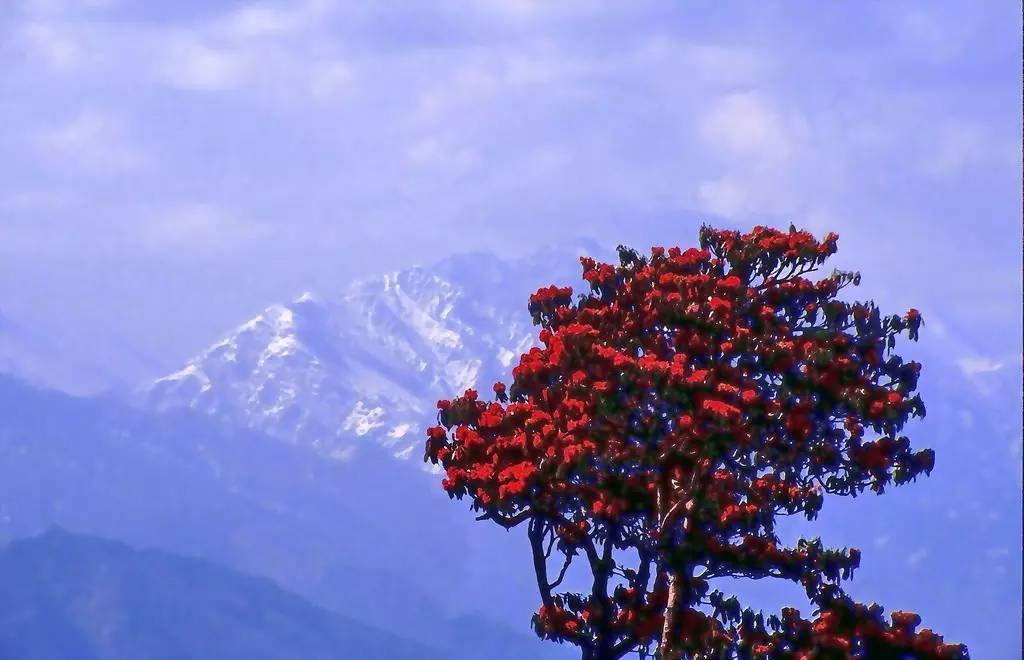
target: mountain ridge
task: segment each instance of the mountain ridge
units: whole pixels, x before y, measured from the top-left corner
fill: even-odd
[[[456,255],[428,267],[416,266],[353,283],[338,299],[326,301],[308,291],[286,304],[272,304],[187,362],[183,369],[141,386],[139,399],[147,409],[161,411],[184,406],[253,428],[336,459],[347,460],[367,441],[386,448],[398,459],[410,459],[422,444],[418,432],[434,415],[433,403],[475,386],[480,387],[507,374],[520,355],[536,343],[536,332],[526,308],[529,293],[546,283],[578,280],[578,255],[593,251],[579,247],[567,249],[550,248],[512,262],[481,254]]]
[[[38,536],[13,541],[0,551],[0,577],[6,585],[0,597],[0,655],[28,660],[42,660],[51,658],[161,660],[183,660],[215,657],[224,660],[282,660],[299,657],[315,660],[340,660],[353,657],[381,660],[421,659],[442,660],[442,651],[351,620],[310,603],[265,578],[248,575],[199,559],[156,550],[134,548],[120,541],[73,534],[56,526]]]
[[[528,562],[520,555],[519,539],[503,534],[469,534],[478,524],[451,504],[432,476],[417,470],[397,470],[391,454],[375,445],[364,448],[357,461],[338,461],[188,409],[149,413],[108,398],[83,398],[33,387],[0,375],[0,542],[38,535],[51,526],[202,559],[252,575],[265,576],[311,602],[370,626],[400,625],[405,636],[454,648],[489,641],[481,629],[504,629],[489,660],[550,656],[542,641],[530,635],[528,614],[536,604]],[[472,612],[481,614],[473,625],[449,625],[449,618]],[[478,590],[481,581],[490,585],[487,598]]]

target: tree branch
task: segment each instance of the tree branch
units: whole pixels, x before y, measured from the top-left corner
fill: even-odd
[[[495,510],[488,511],[476,517],[476,521],[488,520],[492,520],[506,529],[511,529],[534,515],[532,509],[526,509],[512,516],[506,516]]]
[[[564,563],[555,582],[549,584],[549,589],[554,589],[560,585],[563,580],[568,568],[571,563],[572,559],[572,554],[566,554]]]
[[[549,541],[546,549],[544,553],[545,559],[550,558],[551,553],[556,540],[556,534],[551,530]]]

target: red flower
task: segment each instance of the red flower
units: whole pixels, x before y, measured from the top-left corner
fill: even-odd
[[[694,370],[691,374],[687,379],[687,383],[692,385],[705,383],[707,378],[709,374],[709,370]]]
[[[730,290],[736,290],[741,286],[741,282],[740,278],[734,275],[730,275],[719,282],[718,285],[721,289]]]
[[[739,388],[735,386],[728,383],[720,383],[715,387],[716,391],[723,394],[732,395],[736,394],[739,390]]]
[[[717,297],[713,297],[710,302],[710,307],[713,312],[717,312],[722,311],[727,312],[732,309],[732,304],[727,300]]]
[[[701,404],[703,409],[712,413],[719,417],[726,419],[731,419],[740,416],[740,409],[724,402],[712,399],[705,399]]]

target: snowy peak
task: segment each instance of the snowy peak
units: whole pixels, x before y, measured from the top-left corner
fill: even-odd
[[[433,419],[435,401],[506,376],[512,364],[534,343],[535,331],[525,306],[528,294],[540,286],[578,276],[578,255],[552,251],[517,262],[502,261],[489,254],[454,257],[431,267],[414,267],[352,284],[338,301],[325,301],[307,292],[286,305],[272,305],[188,362],[182,369],[146,386],[146,402],[158,411],[183,405],[246,425],[336,458],[348,458],[366,441],[388,447],[399,459],[414,455],[420,444],[422,428]]]

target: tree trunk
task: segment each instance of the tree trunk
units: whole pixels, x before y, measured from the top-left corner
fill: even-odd
[[[682,653],[678,643],[678,621],[680,614],[683,588],[680,584],[682,577],[681,572],[672,572],[669,577],[668,599],[664,615],[663,628],[659,645],[658,660],[681,660]]]
[[[593,645],[589,647],[584,647],[582,655],[582,660],[616,660],[613,651],[613,639],[609,627],[605,626],[599,625]]]
[[[595,641],[594,656],[596,660],[614,660],[612,651],[614,643],[611,618],[612,604],[608,596],[608,587],[611,567],[610,563],[606,564],[610,556],[610,551],[602,560],[598,570],[596,571],[592,589],[592,595],[600,606],[600,613],[597,619],[597,637]]]

